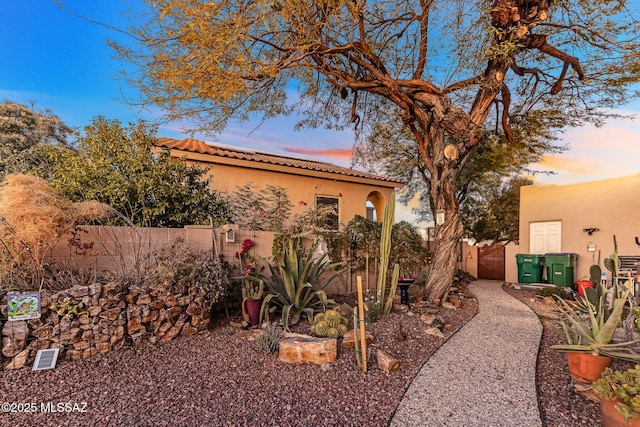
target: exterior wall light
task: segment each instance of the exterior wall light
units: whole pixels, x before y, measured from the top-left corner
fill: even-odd
[[[438,209],[437,211],[436,209],[435,222],[438,225],[442,225],[445,221],[445,210],[443,209]]]

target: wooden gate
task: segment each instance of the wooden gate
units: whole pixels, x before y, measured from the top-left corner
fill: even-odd
[[[495,245],[479,248],[478,257],[478,279],[497,280],[505,280],[505,247],[501,244],[495,244]]]

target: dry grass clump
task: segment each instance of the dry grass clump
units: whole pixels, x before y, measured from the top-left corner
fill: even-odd
[[[83,202],[74,204],[56,195],[46,181],[37,177],[26,175],[8,175],[0,185],[0,269],[0,287],[10,287],[14,289],[29,287],[37,287],[42,274],[44,259],[47,253],[58,241],[62,235],[73,230],[79,224],[108,217],[111,208],[97,202]]]

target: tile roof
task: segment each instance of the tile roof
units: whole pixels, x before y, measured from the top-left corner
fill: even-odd
[[[402,184],[401,182],[392,179],[369,173],[314,160],[310,160],[253,150],[240,147],[234,147],[217,145],[189,138],[181,140],[161,137],[157,139],[156,146],[171,149],[185,151],[229,158],[290,167],[324,172],[354,177],[373,179],[393,183]]]

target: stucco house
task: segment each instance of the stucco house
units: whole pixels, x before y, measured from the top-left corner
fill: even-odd
[[[507,269],[505,280],[509,282],[517,282],[517,266],[514,252],[527,254],[570,253],[578,254],[574,275],[576,281],[589,278],[589,267],[600,259],[600,264],[605,272],[603,261],[614,251],[613,236],[617,238],[618,254],[624,257],[623,268],[636,270],[633,265],[640,257],[640,174],[625,177],[565,185],[538,185],[521,187],[519,228],[519,247],[509,248],[505,258]]]
[[[403,186],[401,182],[360,171],[327,163],[224,145],[212,145],[199,140],[189,139],[178,140],[166,138],[158,138],[158,147],[169,149],[172,156],[186,159],[187,163],[201,166],[209,169],[209,174],[213,177],[211,187],[218,191],[232,193],[237,187],[250,183],[256,186],[257,190],[264,188],[268,184],[282,187],[287,189],[290,201],[296,206],[304,206],[313,207],[321,204],[334,206],[338,213],[336,224],[347,224],[355,215],[382,220],[385,206],[394,190]]]

